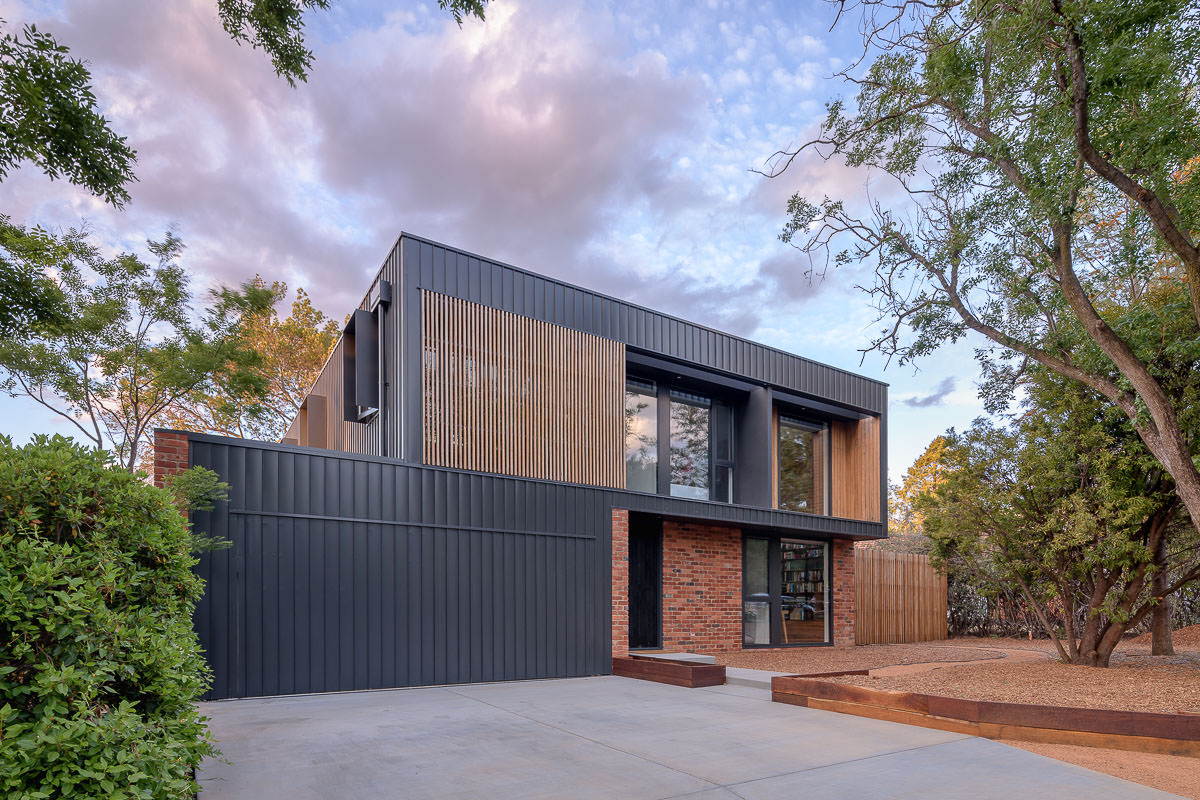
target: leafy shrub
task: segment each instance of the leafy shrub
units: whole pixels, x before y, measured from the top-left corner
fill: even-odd
[[[218,473],[202,466],[195,466],[167,476],[163,480],[164,488],[174,496],[177,507],[188,512],[213,510],[217,502],[228,500],[229,484],[220,480]],[[189,519],[187,523],[190,537],[190,550],[194,555],[217,550],[226,549],[233,545],[230,540],[195,531]]]
[[[15,448],[7,437],[0,437],[0,797],[184,798],[196,791],[192,769],[214,749],[192,701],[207,688],[209,678],[192,625],[191,614],[203,586],[192,570],[188,531],[170,493],[150,486],[137,476],[108,465],[105,456],[58,436]]]

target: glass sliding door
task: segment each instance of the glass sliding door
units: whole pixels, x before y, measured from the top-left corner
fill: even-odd
[[[745,646],[780,646],[829,643],[831,639],[829,604],[829,545],[823,542],[751,536],[744,539],[743,578],[743,640]]]
[[[783,644],[827,642],[827,615],[825,586],[826,578],[826,556],[827,548],[825,544],[784,539],[780,541],[781,593],[781,636]]]
[[[704,500],[710,499],[711,454],[710,445],[710,416],[711,402],[708,398],[681,392],[672,391],[670,395],[670,495],[680,497]]]
[[[828,427],[823,424],[813,423],[781,415],[778,421],[777,459],[778,463],[777,488],[779,509],[816,514],[828,514],[828,481],[826,477],[829,462],[828,449]]]
[[[626,488],[636,491],[654,493],[658,491],[658,420],[656,387],[654,383],[630,379],[627,383],[625,395],[625,446]]]

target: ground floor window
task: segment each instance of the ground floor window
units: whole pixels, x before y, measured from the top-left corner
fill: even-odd
[[[829,585],[829,543],[787,538],[748,536],[744,541],[743,570],[743,640],[745,646],[771,646],[826,643],[830,642]]]

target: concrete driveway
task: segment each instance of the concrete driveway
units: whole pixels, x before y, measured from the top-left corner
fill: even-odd
[[[732,686],[692,690],[615,677],[586,678],[231,701],[202,704],[228,764],[209,762],[201,769],[202,800],[240,798],[300,800],[334,798],[693,798],[699,800],[798,798],[964,798],[1130,800],[1173,796],[990,741],[898,724],[771,703],[764,690]]]

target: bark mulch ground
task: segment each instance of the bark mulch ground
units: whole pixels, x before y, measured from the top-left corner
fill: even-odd
[[[896,689],[974,699],[1142,711],[1200,712],[1200,625],[1174,632],[1175,656],[1151,656],[1149,636],[1127,640],[1118,647],[1107,670],[1057,663],[1055,647],[1049,640],[956,638],[945,643],[858,647],[848,657],[837,650],[824,649],[828,656],[807,652],[760,668],[799,672],[813,672],[855,668],[871,668],[924,661],[974,661],[970,652],[984,653],[988,660],[884,678],[849,676],[829,680],[878,688]],[[1074,746],[1005,741],[1009,745],[1190,798],[1200,800],[1200,761],[1193,758]],[[993,659],[1003,650],[1035,650],[1052,656],[1044,660],[1015,662]],[[732,659],[746,655],[766,661],[780,651],[729,654]]]
[[[878,689],[897,690],[975,700],[1115,710],[1174,713],[1185,712],[1200,713],[1200,657],[1193,664],[1163,664],[1124,662],[1105,669],[1068,665],[1050,659],[1017,663],[1002,661],[987,661],[887,677],[863,676],[843,676],[826,680]]]
[[[809,647],[757,650],[715,654],[716,662],[728,666],[799,674],[876,668],[890,665],[935,662],[971,661],[1002,658],[1001,652],[977,646],[960,647],[947,644],[929,643],[894,645],[869,645],[854,647]]]

